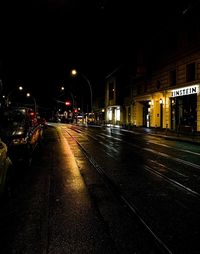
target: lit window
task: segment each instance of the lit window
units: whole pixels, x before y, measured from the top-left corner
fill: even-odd
[[[112,109],[109,109],[108,112],[108,120],[112,120]]]
[[[116,109],[115,111],[115,115],[116,121],[120,121],[120,109]]]

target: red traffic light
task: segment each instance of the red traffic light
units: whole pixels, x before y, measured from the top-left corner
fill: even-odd
[[[66,106],[70,106],[71,104],[71,102],[70,101],[66,101],[65,104]]]
[[[30,112],[30,116],[35,116],[35,113],[34,112]]]

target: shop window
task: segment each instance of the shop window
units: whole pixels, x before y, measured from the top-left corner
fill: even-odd
[[[175,86],[177,81],[177,79],[176,70],[172,70],[171,72],[170,70],[170,86]]]
[[[196,129],[197,121],[197,96],[195,95],[191,95],[187,96],[184,96],[176,99],[177,107],[176,107],[178,120],[178,124],[182,126],[191,126],[195,129]]]
[[[108,120],[111,121],[112,119],[112,109],[108,109],[107,114]]]
[[[186,66],[186,81],[188,82],[196,80],[195,79],[195,63],[194,62],[189,64]]]
[[[116,109],[115,110],[115,117],[116,121],[120,121],[120,109],[118,108]]]

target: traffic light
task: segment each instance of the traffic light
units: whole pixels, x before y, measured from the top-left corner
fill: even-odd
[[[66,101],[65,104],[66,106],[70,106],[71,104],[71,102],[70,101]]]

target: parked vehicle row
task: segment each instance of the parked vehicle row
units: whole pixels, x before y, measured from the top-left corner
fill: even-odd
[[[2,141],[8,146],[8,153],[13,163],[29,161],[35,148],[41,140],[43,132],[43,126],[37,122],[35,112],[28,108],[23,107],[13,108],[8,110],[4,110],[4,111],[1,115],[0,132]]]
[[[15,108],[12,108],[1,110],[0,115],[0,136],[1,140],[0,145],[0,193],[3,193],[6,188],[6,182],[10,175],[9,172],[12,164],[15,168],[15,166],[21,165],[24,167],[30,166],[34,150],[40,142],[43,136],[44,122],[37,121],[36,115],[31,109],[24,107],[19,107]]]
[[[0,196],[1,196],[7,191],[8,191],[9,186],[9,182],[10,178],[12,172],[11,172],[13,168],[12,167],[12,163],[8,155],[8,150],[6,145],[0,138]]]

